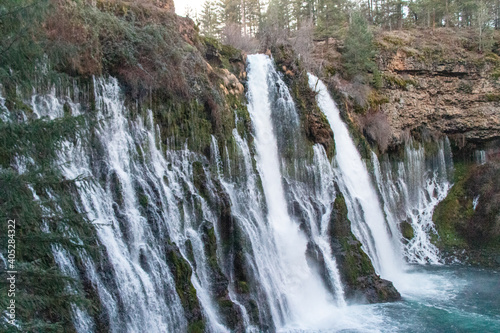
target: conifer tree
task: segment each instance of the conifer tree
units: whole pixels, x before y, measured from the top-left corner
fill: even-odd
[[[374,59],[375,54],[373,42],[373,36],[369,29],[366,19],[359,13],[354,13],[349,28],[344,44],[344,49],[342,53],[342,57],[344,70],[348,78],[353,78],[358,75],[362,75],[375,69],[375,64]]]
[[[219,18],[220,16],[218,7],[214,1],[208,0],[204,2],[200,17],[201,28],[203,33],[206,37],[215,38],[219,37],[220,33],[220,22]]]

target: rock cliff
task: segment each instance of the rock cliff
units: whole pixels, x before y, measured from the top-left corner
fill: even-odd
[[[425,128],[429,133],[442,134],[464,141],[477,143],[487,141],[500,137],[500,59],[497,48],[493,47],[494,52],[480,53],[474,46],[474,35],[473,31],[455,30],[442,28],[434,30],[387,31],[374,34],[377,47],[377,65],[380,76],[380,85],[377,90],[365,84],[356,82],[356,78],[350,82],[343,80],[337,72],[341,65],[340,57],[343,46],[341,42],[334,40],[316,43],[315,56],[321,60],[324,74],[330,77],[331,87],[338,92],[347,108],[349,115],[370,140],[381,141],[370,127],[388,124],[384,129],[389,130],[388,145],[397,145],[410,135]],[[373,121],[373,114],[379,114],[378,121]]]

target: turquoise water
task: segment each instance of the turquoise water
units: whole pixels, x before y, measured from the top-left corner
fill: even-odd
[[[403,297],[401,302],[368,306],[373,308],[374,314],[384,319],[379,328],[380,332],[500,332],[500,272],[493,270],[451,266],[453,267],[439,266],[441,267],[414,267],[409,275],[409,282],[401,292]]]
[[[397,286],[402,295],[402,301],[391,303],[364,305],[350,305],[330,315],[328,319],[323,322],[316,323],[314,329],[292,325],[284,328],[279,332],[308,333],[330,333],[334,332],[349,333],[401,332],[436,333],[472,332],[476,333],[500,332],[500,272],[494,270],[455,266],[413,266],[405,274],[406,278],[403,285]]]

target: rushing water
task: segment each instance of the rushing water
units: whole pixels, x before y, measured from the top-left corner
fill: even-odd
[[[404,239],[400,232],[401,228],[393,228],[394,234],[402,240],[403,252],[407,261],[411,263],[427,264],[425,263],[437,264],[441,263],[439,251],[431,242],[431,236],[436,234],[432,217],[436,205],[445,198],[451,186],[450,182],[453,169],[450,144],[447,138],[438,142],[436,152],[432,154],[426,153],[423,146],[416,146],[413,141],[408,142],[405,147],[403,161],[392,162],[387,158],[380,164],[376,155],[372,154],[375,178],[384,203],[384,210],[390,225],[397,226],[402,222],[411,227],[413,235],[410,239]]]
[[[413,284],[412,291],[403,293],[403,300],[399,302],[374,305],[369,306],[375,315],[384,319],[378,328],[373,328],[372,332],[429,332],[433,333],[450,332],[500,332],[500,300],[498,296],[500,292],[500,272],[491,270],[456,266],[413,266],[409,274],[413,276]]]
[[[347,126],[342,120],[337,106],[329,94],[325,85],[313,75],[309,74],[309,86],[317,92],[317,103],[327,118],[334,133],[336,149],[336,155],[335,159],[338,165],[337,181],[345,197],[348,206],[349,218],[352,224],[353,232],[363,245],[364,249],[370,257],[377,272],[385,279],[394,280],[401,274],[404,264],[400,251],[392,235],[392,231],[386,221],[378,196],[366,167],[350,136]]]
[[[310,86],[318,92],[318,104],[327,117],[335,134],[336,156],[332,162],[321,145],[308,146],[301,135],[300,118],[289,92],[269,57],[254,54],[248,57],[248,109],[252,123],[251,134],[233,129],[231,146],[212,137],[210,159],[186,148],[177,151],[164,145],[150,110],[139,116],[126,108],[120,87],[115,79],[94,79],[95,126],[87,128],[82,136],[88,139],[65,142],[56,162],[66,179],[85,177],[93,181],[78,181],[74,195],[77,208],[95,227],[102,258],[99,262],[82,249],[78,258],[62,247],[52,246],[52,253],[60,271],[76,280],[87,280],[99,298],[101,309],[98,319],[79,306],[72,305],[74,327],[78,333],[96,332],[99,326],[98,320],[104,320],[112,332],[184,332],[188,330],[189,316],[179,296],[168,252],[174,249],[192,270],[191,283],[195,289],[208,332],[246,331],[251,332],[427,332],[500,331],[498,272],[440,265],[424,266],[415,264],[441,264],[439,251],[431,244],[433,208],[448,193],[453,168],[448,140],[439,141],[433,154],[413,141],[406,145],[402,162],[372,155],[373,175],[368,171],[323,83],[310,75]],[[403,297],[402,301],[388,304],[366,305],[347,305],[328,230],[336,194],[335,183],[345,196],[353,231],[382,277],[393,280]],[[46,94],[34,94],[29,100],[35,118],[46,117],[47,121],[65,116],[65,103],[73,116],[85,113],[79,102],[52,90]],[[233,232],[238,234],[240,250],[227,250],[223,242],[224,227],[219,220],[220,205],[225,199],[230,207]],[[226,309],[229,303],[240,324],[233,330],[220,302],[220,288],[227,290],[223,299]],[[206,230],[213,230],[217,247],[216,258],[209,258]],[[196,187],[195,172],[202,172],[207,180],[203,193]],[[0,96],[0,120],[10,122],[10,113]],[[411,239],[404,238],[400,228],[403,220],[414,230]],[[21,174],[30,160],[29,156],[17,160],[16,170]],[[241,270],[246,274],[245,286],[249,290],[242,293]],[[236,255],[245,267],[236,268]],[[40,193],[31,188],[35,202]],[[220,274],[214,270],[213,265],[220,266]],[[49,232],[42,224],[41,232]],[[215,278],[222,273],[226,279]]]

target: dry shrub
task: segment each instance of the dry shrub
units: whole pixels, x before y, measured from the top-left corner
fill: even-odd
[[[367,138],[373,142],[377,143],[378,146],[381,153],[384,153],[387,149],[389,145],[391,137],[391,128],[388,122],[387,116],[381,112],[377,112],[373,113],[369,113],[361,119],[361,124],[364,133]]]
[[[179,32],[179,26],[176,15],[167,9],[168,1],[138,0],[133,2],[111,1],[97,1],[97,7],[85,2],[77,4],[63,0],[55,1],[56,9],[48,19],[45,26],[52,46],[52,50],[49,59],[57,59],[60,68],[68,72],[83,76],[110,74],[117,77],[124,85],[132,97],[141,97],[152,91],[158,91],[165,95],[175,95],[185,99],[203,89],[203,81],[196,84],[190,81],[201,78],[207,69],[201,56],[194,46],[188,45]],[[166,6],[160,8],[155,5]]]
[[[294,51],[301,59],[303,64],[308,68],[312,65],[312,61],[311,57],[314,46],[313,42],[314,30],[314,25],[312,19],[307,19],[301,22],[299,29],[295,33],[295,37],[291,41],[292,47]]]

